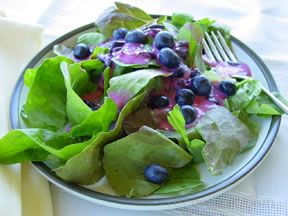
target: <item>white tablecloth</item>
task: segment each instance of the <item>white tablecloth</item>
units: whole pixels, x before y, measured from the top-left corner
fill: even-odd
[[[146,0],[131,0],[129,1],[124,1],[140,7],[153,14],[170,14],[176,11],[189,13],[195,16],[196,18],[207,17],[215,18],[220,22],[230,26],[232,34],[244,42],[260,55],[271,70],[282,93],[287,99],[288,95],[288,89],[287,85],[288,79],[288,41],[287,37],[288,33],[288,4],[287,0],[279,0],[275,1],[263,0],[224,0],[220,1],[212,0],[201,1],[193,0],[179,0],[175,1],[161,0],[156,1]],[[41,0],[41,2],[36,0],[0,0],[0,8],[5,10],[7,16],[11,19],[18,20],[29,23],[37,23],[44,26],[44,45],[59,36],[75,28],[87,23],[94,21],[101,12],[108,6],[112,5],[114,1],[108,0],[103,1],[89,0]],[[246,181],[243,185],[250,185],[252,190],[248,191],[258,197],[264,197],[279,200],[284,200],[288,201],[288,189],[287,185],[288,179],[288,148],[285,142],[286,134],[288,130],[288,120],[286,115],[282,120],[280,131],[270,152],[262,164]],[[104,207],[82,200],[51,186],[52,197],[55,216],[102,215],[135,215],[135,212]],[[160,212],[138,212],[137,215],[163,215],[166,213]],[[243,190],[240,185],[239,190]]]

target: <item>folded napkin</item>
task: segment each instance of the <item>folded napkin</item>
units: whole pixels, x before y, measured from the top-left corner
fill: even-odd
[[[15,22],[3,17],[5,16],[4,12],[0,10],[0,69],[1,67],[0,92],[1,95],[0,100],[0,120],[1,118],[0,133],[1,137],[10,130],[9,117],[9,107],[10,97],[14,86],[19,76],[22,69],[40,47],[41,44],[42,30],[41,26],[35,25],[29,25]],[[30,164],[26,163],[20,164],[6,166],[0,165],[0,216],[53,216],[52,207],[48,182],[33,169]]]

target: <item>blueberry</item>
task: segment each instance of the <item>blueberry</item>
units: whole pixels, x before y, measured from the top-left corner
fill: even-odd
[[[178,67],[180,63],[180,59],[178,55],[173,51],[169,48],[163,48],[159,53],[159,60],[160,64],[170,69],[173,69]]]
[[[133,43],[137,43],[146,44],[148,41],[148,39],[144,32],[140,30],[131,30],[133,31],[129,31],[126,35],[125,40],[127,42]]]
[[[160,32],[155,36],[154,43],[156,48],[160,50],[163,48],[167,47],[168,48],[172,48],[174,44],[174,39],[170,32],[164,31],[162,31]]]
[[[168,173],[167,169],[159,165],[155,164],[149,164],[151,165],[146,166],[144,170],[144,178],[148,181],[155,184],[160,184],[165,182],[168,178]]]
[[[194,93],[189,89],[183,89],[179,90],[176,94],[176,103],[180,105],[180,106],[187,105],[192,105],[194,101],[195,97]]]
[[[76,46],[73,51],[73,56],[74,54],[75,58],[79,59],[83,59],[88,57],[91,53],[89,47],[86,45],[82,43],[81,43],[77,45]]]
[[[228,96],[231,96],[235,94],[236,92],[236,88],[235,84],[229,81],[221,81],[219,85],[219,89],[223,92]]]
[[[194,122],[197,116],[197,110],[191,106],[189,105],[185,105],[181,107],[181,111],[185,120],[186,124],[189,124],[193,122],[193,120]]]
[[[114,29],[112,36],[113,39],[115,40],[124,39],[128,31],[126,30],[128,29],[123,28],[119,28],[115,30]]]
[[[169,104],[169,100],[167,96],[161,95],[160,96],[156,96],[152,97],[151,101],[150,102],[150,106],[151,108],[155,108],[158,109],[167,107]]]
[[[179,67],[174,70],[173,71],[173,75],[172,76],[176,78],[180,78],[184,76],[185,72],[185,69],[183,67]]]
[[[197,95],[202,96],[208,96],[210,94],[211,90],[211,83],[205,76],[201,75],[199,76],[195,76],[195,77],[191,79],[191,88],[193,92]]]

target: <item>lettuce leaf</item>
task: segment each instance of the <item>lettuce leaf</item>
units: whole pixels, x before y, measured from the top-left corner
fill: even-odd
[[[171,24],[172,24],[178,28],[182,27],[185,24],[189,22],[193,22],[194,20],[195,19],[191,16],[187,14],[181,13],[173,13],[171,19]]]
[[[29,68],[25,71],[24,76],[24,83],[27,87],[31,87],[33,83],[35,77],[38,70],[38,68]]]
[[[46,59],[39,67],[36,74],[27,97],[27,99],[24,107],[24,111],[26,115],[29,122],[29,126],[35,128],[41,128],[55,130],[62,128],[66,121],[66,89],[64,81],[63,76],[60,69],[60,63],[63,62],[71,63],[73,61],[63,56],[58,56],[58,57]]]
[[[67,181],[85,185],[94,183],[103,177],[104,173],[103,166],[102,168],[103,147],[107,144],[124,135],[123,134],[122,123],[125,117],[134,112],[138,109],[144,98],[147,92],[144,92],[139,95],[131,99],[125,106],[121,111],[118,118],[114,128],[107,132],[101,132],[94,135],[93,140],[82,152],[69,159],[66,164],[62,166],[55,169],[54,170],[58,176]]]
[[[203,156],[208,167],[211,173],[215,175],[221,174],[226,166],[231,165],[236,155],[240,153],[243,148],[253,139],[253,135],[247,127],[236,117],[231,113],[224,107],[216,107],[208,111],[205,115],[200,118],[198,123],[196,126],[197,131],[202,137],[206,143],[202,151]]]
[[[112,78],[109,83],[110,85],[109,89],[107,91],[108,96],[112,98],[120,108],[124,106],[129,100],[140,92],[155,78],[161,76],[167,76],[170,74],[165,74],[161,70],[153,69],[142,69],[144,70],[139,70],[134,72],[118,76]]]
[[[72,88],[70,75],[67,63],[63,62],[62,64],[61,62],[61,71],[62,71],[67,91],[67,95],[66,110],[69,121],[72,125],[76,125],[81,123],[92,111],[83,101]]]
[[[110,7],[103,12],[99,17],[95,23],[98,28],[102,34],[109,38],[110,37],[111,37],[114,30],[121,27],[128,29],[128,30],[137,28],[143,25],[152,21],[152,19],[150,16],[140,9],[129,5],[117,2],[115,7]]]
[[[188,22],[179,29],[179,32],[177,38],[178,40],[187,41],[189,44],[188,57],[187,55],[186,61],[187,65],[191,67],[191,66],[195,65],[195,57],[197,56],[197,65],[202,72],[203,70],[203,66],[204,64],[202,59],[202,64],[200,62],[200,58],[198,58],[201,53],[201,58],[202,58],[202,51],[201,46],[202,40],[204,37],[204,35],[200,25],[195,22]]]
[[[91,136],[96,133],[101,132],[108,131],[110,127],[112,122],[116,120],[118,108],[117,106],[111,98],[105,98],[103,105],[97,110],[93,112],[92,111],[87,115],[85,119],[81,121],[82,122],[72,128],[70,133],[73,137],[84,136]]]
[[[96,32],[88,32],[90,33],[86,33],[81,35],[77,38],[77,44],[82,43],[83,43],[89,46],[93,46],[98,45],[106,40],[106,38],[103,34]]]
[[[252,79],[246,79],[237,84],[237,91],[235,95],[229,97],[224,101],[225,107],[226,107],[232,112],[243,110],[253,99],[261,93],[261,86],[259,83],[259,81]]]
[[[0,164],[9,164],[22,162],[27,161],[41,161],[46,160],[49,154],[52,154],[62,159],[67,159],[71,154],[75,153],[75,149],[70,148],[69,152],[68,150],[60,150],[70,144],[75,143],[75,139],[63,134],[63,135],[50,131],[42,129],[24,129],[20,130],[13,130],[0,139]]]
[[[173,169],[170,174],[168,182],[164,185],[162,185],[159,189],[154,192],[154,194],[167,194],[171,195],[173,194],[175,195],[182,192],[188,193],[195,192],[202,189],[205,185],[200,180],[200,175],[194,164],[190,162],[190,163],[181,168]]]
[[[104,155],[103,162],[105,173],[110,184],[118,195],[129,197],[140,197],[147,196],[160,187],[159,185],[151,183],[145,180],[143,173],[146,166],[152,163],[159,164],[167,168],[179,168],[190,162],[191,158],[189,154],[176,144],[155,130],[145,126],[143,126],[138,132],[134,133],[107,145],[104,149]]]

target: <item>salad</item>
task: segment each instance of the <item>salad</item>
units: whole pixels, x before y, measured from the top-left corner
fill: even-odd
[[[258,135],[257,119],[284,114],[262,91],[260,83],[251,77],[251,71],[246,63],[224,62],[212,62],[208,60],[203,49],[202,40],[206,31],[218,30],[223,34],[228,44],[231,45],[229,30],[216,24],[215,21],[207,18],[196,20],[192,16],[175,12],[170,19],[165,16],[153,18],[141,9],[125,4],[116,2],[114,6],[107,9],[95,23],[96,31],[80,34],[74,47],[70,47],[60,44],[54,47],[55,56],[44,60],[38,67],[27,69],[24,75],[24,84],[30,90],[20,115],[28,128],[13,130],[0,139],[0,164],[10,164],[28,161],[42,161],[64,180],[82,185],[89,185],[99,181],[104,175],[117,195],[129,197],[144,197],[153,194],[173,194],[200,191],[205,185],[196,167],[204,162],[211,175],[220,175],[227,166],[231,165],[236,157],[254,146]],[[243,75],[251,78],[243,80],[233,79],[231,75]]]

